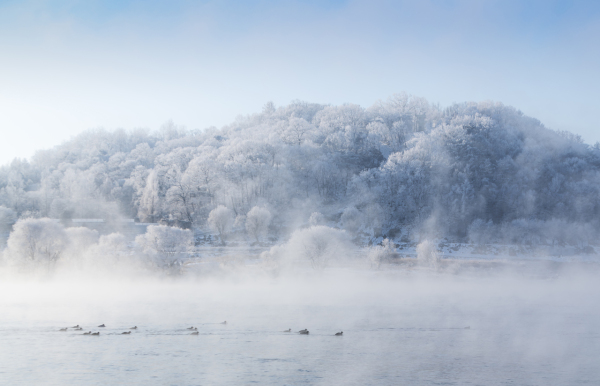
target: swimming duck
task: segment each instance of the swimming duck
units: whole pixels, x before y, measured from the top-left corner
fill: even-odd
[[[199,335],[199,332],[197,331],[193,332],[189,335]]]
[[[131,331],[127,331],[129,332],[123,332],[120,334],[131,334]]]
[[[73,329],[76,330],[78,331],[83,329],[80,327]]]
[[[67,328],[62,328],[58,331],[66,331],[69,329]]]
[[[105,324],[102,324],[97,327],[105,327]]]
[[[186,328],[189,330],[197,330],[197,328],[192,326],[193,327]]]
[[[307,332],[309,330],[306,329],[302,329],[304,330],[300,330],[299,333]]]
[[[130,327],[130,329],[137,329],[137,326],[132,326],[134,327]]]
[[[282,331],[285,332],[291,332],[291,328],[287,330]]]
[[[336,333],[335,336],[342,336],[343,335],[343,331]]]
[[[91,335],[91,331],[87,331],[89,332],[83,333],[83,335]]]
[[[225,321],[221,323],[219,324],[227,324],[227,322]]]
[[[299,334],[307,334],[308,336],[309,332],[308,330],[303,330],[299,332],[301,333]]]
[[[100,333],[98,332],[94,332],[96,333],[92,333],[89,335],[100,335]]]
[[[78,328],[81,326],[77,325],[72,327],[70,328]]]

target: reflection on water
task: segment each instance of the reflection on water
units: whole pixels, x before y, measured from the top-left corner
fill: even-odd
[[[473,279],[440,277],[414,278],[385,274],[337,272],[301,279],[176,282],[16,282],[0,284],[0,383],[13,385],[116,384],[138,385],[281,384],[365,385],[396,384],[426,385],[431,384],[548,385],[600,384],[600,370],[596,364],[600,353],[600,313],[596,281],[591,278],[544,280]],[[58,331],[79,324],[83,331]],[[197,326],[199,335],[190,335],[189,326]],[[82,336],[82,332],[100,332],[99,336]],[[310,335],[296,333],[306,327]],[[333,335],[344,330],[343,337]]]

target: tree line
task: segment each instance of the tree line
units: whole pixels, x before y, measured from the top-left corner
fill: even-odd
[[[89,130],[51,149],[38,151],[30,161],[17,159],[0,168],[0,222],[6,227],[20,218],[106,218],[122,216],[145,222],[177,221],[199,229],[211,227],[220,234],[244,232],[255,238],[286,236],[318,217],[321,224],[334,224],[355,234],[362,233],[377,237],[423,234],[465,240],[469,237],[490,240],[499,234],[513,235],[508,229],[533,229],[544,238],[546,224],[556,233],[556,224],[585,224],[586,234],[597,235],[600,210],[600,146],[587,144],[571,133],[553,131],[516,109],[499,103],[458,103],[444,109],[418,97],[400,93],[366,108],[352,104],[336,106],[295,101],[279,108],[268,102],[260,113],[244,116],[220,129],[189,130],[170,121],[157,130]]]

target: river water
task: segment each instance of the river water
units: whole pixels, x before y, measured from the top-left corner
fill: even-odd
[[[593,275],[546,278],[466,277],[443,275],[408,275],[396,272],[330,271],[313,275],[259,279],[245,277],[162,281],[120,278],[89,279],[5,280],[0,283],[0,385],[303,385],[600,385],[600,313],[597,278]],[[80,324],[84,331],[58,329]],[[83,331],[101,332],[99,336],[82,335]],[[197,327],[199,335],[190,335],[190,326]],[[310,335],[296,333],[306,327]],[[333,335],[343,330],[343,337]]]

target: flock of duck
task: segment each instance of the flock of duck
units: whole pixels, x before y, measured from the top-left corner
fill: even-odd
[[[75,326],[62,328],[58,330],[63,332],[68,330],[70,328],[76,331],[80,331],[84,329],[81,326],[77,325]],[[95,332],[87,331],[89,332],[85,332],[81,335],[86,335],[99,336],[101,332]],[[131,334],[131,331],[126,331],[128,332],[122,332],[121,335],[127,335]],[[134,330],[137,329],[137,325],[129,328],[129,330]],[[96,327],[102,328],[106,327],[105,324],[102,324]]]
[[[58,331],[66,331],[70,328],[76,331],[80,331],[84,329],[78,325],[75,326],[62,328]],[[186,329],[192,331],[189,335],[199,335],[197,327],[191,326]],[[127,335],[131,334],[131,330],[135,330],[139,328],[137,326],[129,327],[129,331],[123,332],[122,331],[121,335]],[[83,335],[88,335],[99,336],[101,332],[93,332],[89,331],[82,334]],[[300,334],[307,335],[310,333],[306,328],[297,332]],[[334,334],[336,336],[343,336],[343,330]],[[288,333],[292,332],[291,328],[283,331]],[[106,327],[105,324],[102,324],[97,327],[102,328]],[[224,321],[218,324],[227,324],[227,321]]]

